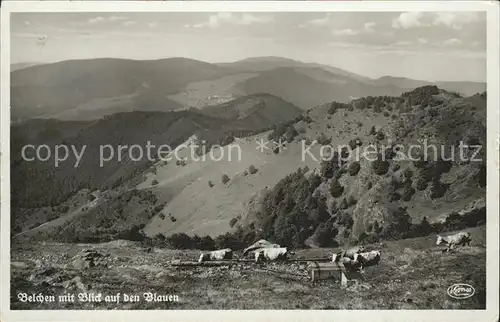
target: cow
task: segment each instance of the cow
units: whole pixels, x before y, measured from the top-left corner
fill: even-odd
[[[201,253],[198,262],[208,261],[213,260],[217,260],[232,259],[233,253],[231,249],[230,248],[226,248],[226,249],[217,250],[206,253]]]
[[[255,262],[259,262],[262,258],[262,260],[267,260],[271,261],[275,260],[286,259],[289,254],[292,254],[292,252],[288,252],[286,247],[281,247],[283,248],[264,248],[260,249],[255,252]]]
[[[376,265],[380,262],[381,256],[381,252],[377,250],[373,250],[369,252],[358,253],[354,255],[354,262],[358,262],[360,266],[360,270],[363,270],[363,267],[371,266]]]
[[[436,245],[440,245],[443,244],[447,245],[447,248],[442,252],[448,252],[452,249],[457,245],[465,246],[466,244],[470,247],[471,238],[471,234],[468,232],[460,232],[453,235],[450,235],[445,237],[438,235],[437,234],[437,238]]]
[[[338,252],[332,255],[332,262],[337,262],[342,258],[348,258],[352,260],[354,260],[355,254],[357,254],[364,251],[366,249],[362,246],[356,246],[343,251]]]
[[[261,239],[250,246],[244,249],[243,253],[243,257],[248,253],[252,251],[258,250],[264,248],[278,248],[282,247],[280,245],[271,243],[263,239]]]

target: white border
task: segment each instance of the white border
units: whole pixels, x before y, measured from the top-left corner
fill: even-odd
[[[351,321],[363,320],[376,321],[465,321],[498,321],[499,286],[499,253],[498,249],[499,235],[499,175],[498,171],[499,105],[499,3],[495,1],[399,1],[277,1],[171,1],[153,2],[137,1],[131,2],[107,1],[97,2],[29,1],[3,1],[1,11],[1,127],[1,226],[1,274],[0,321],[101,321],[105,320],[124,321],[146,320],[151,321],[274,321],[332,321],[336,320]],[[335,311],[289,310],[285,311],[273,310],[234,310],[230,311],[190,310],[146,311],[83,311],[75,310],[9,311],[10,285],[10,190],[10,121],[10,12],[174,12],[220,12],[224,11],[241,12],[310,12],[335,11],[486,11],[488,28],[487,39],[487,166],[487,293],[487,310],[343,310]]]

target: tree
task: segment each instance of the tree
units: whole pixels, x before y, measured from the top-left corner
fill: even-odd
[[[415,189],[410,186],[412,185],[406,185],[405,189],[404,190],[402,198],[404,201],[408,201],[411,200],[411,199],[415,193],[416,192]]]
[[[258,171],[256,167],[254,165],[250,165],[248,171],[250,174],[254,174]]]
[[[381,155],[380,154],[376,160],[372,162],[372,167],[376,175],[383,175],[387,173],[389,168],[389,162],[383,159]]]
[[[358,161],[354,161],[356,162],[351,163],[349,167],[348,171],[351,177],[352,176],[356,176],[360,170],[360,163]]]
[[[225,184],[230,181],[230,179],[228,175],[227,174],[223,174],[221,178],[222,183]]]
[[[337,246],[339,244],[335,240],[338,233],[338,229],[333,226],[331,222],[327,222],[319,225],[316,229],[313,235],[313,240],[315,244],[321,247]]]
[[[335,198],[339,197],[343,194],[344,188],[338,181],[339,180],[333,179],[330,186],[330,191],[331,195]]]

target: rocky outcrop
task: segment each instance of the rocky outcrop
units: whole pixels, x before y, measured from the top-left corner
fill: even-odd
[[[104,255],[94,250],[88,249],[84,249],[79,253],[75,256],[73,258],[71,262],[71,267],[77,269],[86,269],[91,268],[97,266],[102,266],[106,267],[108,262],[109,254]]]

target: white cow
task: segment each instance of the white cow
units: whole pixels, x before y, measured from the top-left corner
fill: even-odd
[[[242,257],[243,256],[244,257],[247,253],[265,248],[278,248],[282,247],[280,245],[271,243],[263,239],[261,239],[250,246],[244,249]]]
[[[362,246],[356,246],[343,251],[338,252],[332,255],[332,262],[337,262],[341,259],[344,258],[348,258],[352,260],[354,260],[355,255],[360,253],[364,251],[366,249]]]
[[[444,237],[437,234],[437,238],[436,245],[440,245],[443,244],[447,245],[447,248],[443,251],[449,251],[454,248],[454,246],[458,245],[465,246],[466,244],[470,246],[471,238],[470,239],[471,234],[468,232],[460,232],[453,235],[448,236]]]
[[[208,261],[213,260],[217,260],[232,259],[233,252],[230,248],[226,248],[226,249],[217,250],[206,253],[201,253],[198,262]]]
[[[270,261],[282,259],[286,259],[289,252],[288,252],[286,247],[281,247],[283,248],[264,248],[260,249],[255,252],[255,262],[259,262],[262,259],[268,260]]]
[[[377,250],[371,250],[373,251],[355,254],[354,258],[354,262],[358,262],[360,264],[360,268],[362,271],[363,267],[364,267],[376,265],[380,262],[381,256],[381,252]]]

